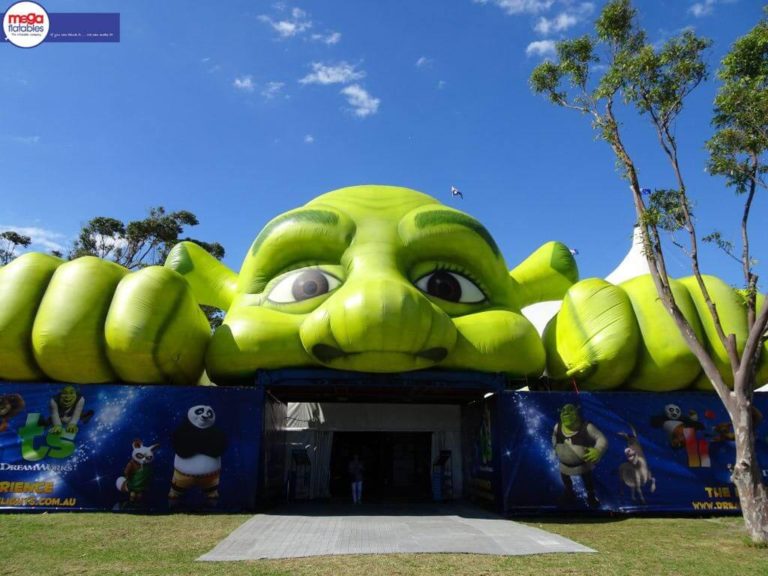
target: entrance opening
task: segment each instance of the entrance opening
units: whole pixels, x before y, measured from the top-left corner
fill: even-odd
[[[428,499],[431,493],[430,477],[431,439],[431,432],[335,432],[332,445],[330,493],[334,497],[351,498],[351,484],[348,472],[348,464],[356,453],[365,465],[363,492],[363,501],[379,500],[391,498]]]

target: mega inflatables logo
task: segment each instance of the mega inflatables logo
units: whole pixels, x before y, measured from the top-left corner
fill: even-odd
[[[23,1],[14,4],[8,8],[3,17],[3,29],[6,39],[16,46],[23,48],[32,48],[42,43],[48,35],[50,27],[49,15],[43,7],[35,2]]]

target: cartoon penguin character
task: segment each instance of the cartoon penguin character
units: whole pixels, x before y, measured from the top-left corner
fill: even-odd
[[[175,507],[183,495],[191,488],[199,488],[205,497],[207,506],[215,506],[219,496],[219,484],[221,465],[221,457],[227,447],[227,440],[223,431],[214,427],[216,416],[212,406],[198,405],[190,408],[187,413],[187,419],[172,433],[172,446],[175,452],[173,477],[168,497],[171,507]]]

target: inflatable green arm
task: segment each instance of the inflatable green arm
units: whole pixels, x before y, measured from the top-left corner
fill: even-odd
[[[229,309],[237,289],[237,275],[198,245],[192,242],[186,241],[178,244],[173,248],[166,259],[165,266],[177,272],[187,280],[197,301],[201,304],[215,307],[225,311]]]
[[[27,253],[0,269],[0,375],[0,379],[20,381],[53,380],[74,383],[97,383],[119,381],[134,383],[195,383],[202,373],[204,352],[210,337],[210,329],[185,280],[170,269],[154,266],[132,273],[116,264],[93,257],[84,257],[68,262],[45,254]]]
[[[539,248],[524,261],[509,273],[517,285],[521,307],[544,301],[561,300],[572,285],[578,281],[578,268],[572,253],[563,243],[553,241],[547,243]]]

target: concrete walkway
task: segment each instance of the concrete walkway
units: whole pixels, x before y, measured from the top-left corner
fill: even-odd
[[[518,555],[563,552],[595,552],[591,549],[560,536],[514,522],[467,504],[454,503],[448,504],[364,504],[360,506],[349,504],[312,502],[286,506],[255,516],[238,528],[211,551],[198,559],[205,561],[223,561],[303,557],[322,555],[406,553],[469,553],[503,555]]]

